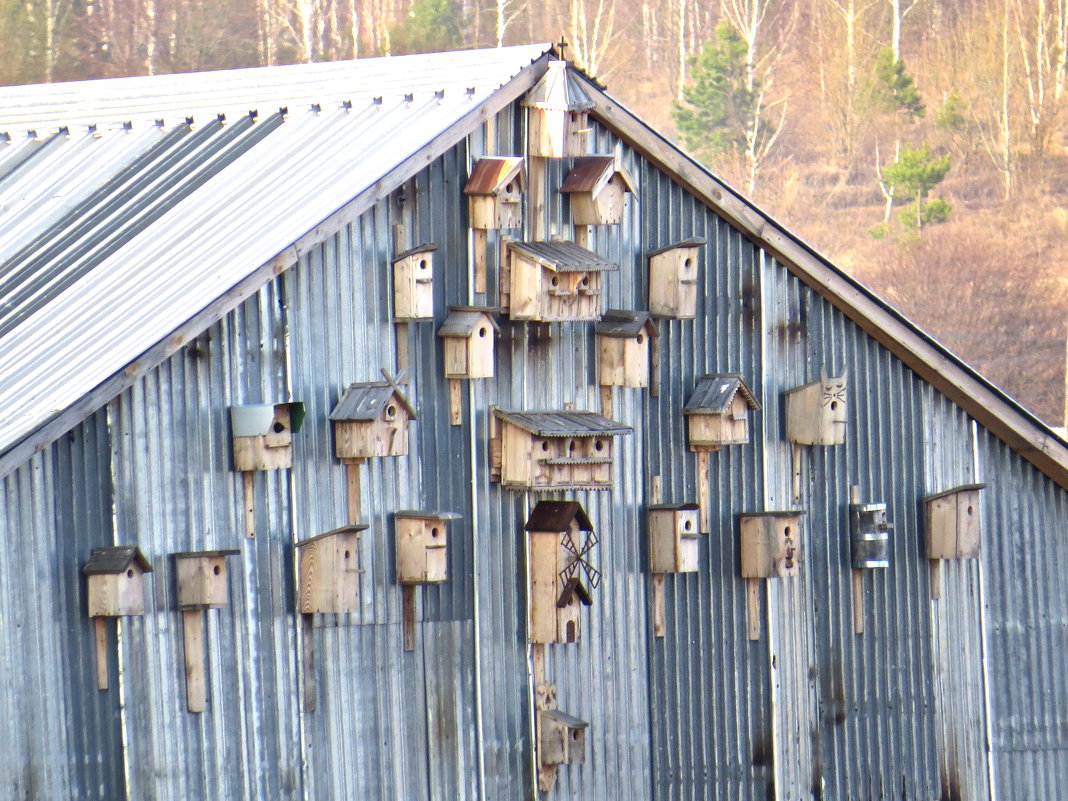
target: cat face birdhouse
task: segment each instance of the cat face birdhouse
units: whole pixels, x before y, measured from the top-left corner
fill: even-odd
[[[683,411],[688,421],[688,438],[690,451],[715,451],[725,445],[745,444],[749,442],[749,413],[761,408],[741,376],[734,374],[709,374],[701,378]]]
[[[591,523],[579,503],[571,501],[541,501],[534,508],[525,526],[528,533],[530,582],[528,590],[529,620],[529,638],[532,643],[572,643],[580,640],[581,607],[593,604],[589,589],[597,588],[601,575],[589,561],[592,550],[598,541]]]
[[[518,412],[495,410],[500,431],[501,483],[506,487],[544,491],[564,489],[610,489],[613,482],[613,437],[631,433],[632,429],[593,412],[568,410],[533,412]]]
[[[393,261],[394,295],[394,319],[400,321],[433,319],[433,266],[434,256],[437,246],[433,244],[425,244],[398,254]]]
[[[925,497],[927,536],[927,554],[929,559],[967,559],[980,557],[981,536],[980,494],[986,484],[968,484]]]
[[[234,470],[242,472],[291,468],[293,457],[292,446],[294,433],[301,429],[306,414],[303,402],[292,402],[235,406],[230,408],[233,439]]]
[[[595,105],[577,80],[569,71],[565,61],[550,61],[546,72],[540,80],[528,93],[521,104],[528,109],[527,139],[529,155],[537,157],[560,158],[584,155],[588,130],[588,113]]]
[[[400,456],[408,453],[408,423],[416,417],[415,410],[394,381],[354,383],[349,386],[330,415],[334,430],[336,456],[343,460],[361,459],[380,456]]]
[[[635,191],[635,180],[615,156],[590,156],[576,159],[574,166],[563,182],[560,191],[570,196],[573,225],[596,225],[619,224],[622,220],[626,195]]]
[[[448,523],[460,517],[453,513],[398,511],[395,515],[397,562],[397,579],[399,584],[408,585],[445,582],[447,578]]]
[[[847,382],[847,374],[844,370],[838,378],[829,378],[823,373],[821,379],[786,392],[787,441],[797,444],[807,445],[830,446],[844,444],[846,434]]]
[[[493,377],[494,373],[495,338],[499,335],[500,329],[494,317],[495,309],[483,307],[466,307],[452,306],[437,335],[443,339],[445,377],[451,379],[468,379]]]
[[[648,513],[650,572],[657,574],[695,572],[699,569],[699,508],[696,502],[678,505],[657,504],[649,506]]]
[[[223,550],[174,553],[178,586],[178,605],[181,610],[202,609],[220,609],[228,605],[228,594],[226,557],[238,554],[238,550]]]
[[[740,515],[741,557],[741,575],[745,578],[780,578],[800,575],[800,519],[803,512],[795,511],[773,511]]]
[[[887,505],[883,503],[850,504],[851,554],[851,565],[855,569],[889,568],[889,534],[893,529],[893,524],[887,521]]]
[[[647,312],[636,311],[608,310],[594,329],[598,339],[599,361],[599,382],[601,386],[649,387],[650,379],[650,348],[659,334],[657,326]]]
[[[144,615],[144,601],[143,574],[154,571],[151,565],[136,546],[111,546],[94,548],[82,571],[87,576],[88,588],[88,613],[90,618]]]
[[[524,187],[523,159],[519,157],[484,157],[477,161],[463,190],[469,201],[469,227],[478,230],[503,229],[514,229],[522,227],[522,198]]]
[[[648,296],[650,313],[656,316],[677,319],[694,319],[696,315],[698,258],[700,248],[706,244],[706,239],[691,238],[649,253],[649,285]]]
[[[539,760],[542,765],[583,764],[585,760],[585,734],[589,724],[585,721],[555,709],[539,709],[537,713],[538,735],[538,752]]]
[[[599,320],[601,316],[604,273],[617,270],[619,266],[572,242],[553,241],[549,242],[508,242],[506,268],[507,276],[502,275],[502,296],[507,296],[507,307],[510,319],[544,322]]]
[[[303,614],[324,613],[346,613],[358,611],[358,591],[359,563],[357,550],[360,531],[368,529],[367,525],[357,524],[342,527],[296,543],[299,559],[299,586],[298,611]]]

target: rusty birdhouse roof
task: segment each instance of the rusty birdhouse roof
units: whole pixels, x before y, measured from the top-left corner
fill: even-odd
[[[535,242],[509,242],[508,247],[537,262],[542,266],[557,272],[568,272],[589,271],[593,272],[614,271],[619,269],[619,265],[603,258],[594,252],[568,241],[537,241]]]
[[[587,156],[576,159],[573,167],[566,177],[560,189],[561,193],[588,192],[597,195],[615,174],[622,178],[626,190],[633,193],[635,185],[633,178],[615,156]]]
[[[544,500],[537,503],[531,513],[524,527],[526,531],[559,532],[567,532],[570,528],[572,521],[577,521],[581,531],[593,531],[593,526],[580,503],[573,501],[562,501]]]
[[[459,337],[466,338],[471,336],[483,321],[488,320],[495,334],[500,334],[500,327],[494,316],[499,310],[493,307],[455,306],[450,306],[448,314],[438,332],[439,337]]]
[[[751,409],[760,410],[760,405],[739,374],[706,374],[699,381],[687,404],[683,410],[683,414],[718,414],[726,412],[736,394],[741,394]]]
[[[537,436],[554,438],[563,437],[607,435],[622,435],[632,433],[632,428],[604,417],[597,413],[589,411],[561,410],[523,412],[498,410],[494,411],[500,419]]]
[[[464,193],[470,195],[491,195],[503,188],[510,182],[517,182],[519,190],[524,187],[523,157],[512,157],[496,156],[481,158],[476,162],[464,187]]]
[[[387,407],[389,399],[393,396],[404,407],[410,418],[416,419],[416,411],[402,392],[390,382],[361,382],[349,385],[330,414],[329,419],[336,421],[370,421],[378,418]]]
[[[130,567],[131,563],[135,564],[141,572],[153,572],[152,566],[136,546],[107,546],[93,549],[89,559],[84,566],[82,571],[84,575],[116,574],[124,572]]]
[[[521,102],[523,106],[545,110],[568,111],[586,111],[593,108],[594,104],[589,95],[567,68],[567,61],[550,61],[546,72]]]
[[[618,338],[633,338],[638,336],[644,329],[650,337],[655,337],[659,335],[658,327],[648,312],[610,309],[603,314],[601,321],[596,324],[594,330],[597,335]]]
[[[648,257],[656,256],[673,250],[687,248],[696,248],[708,244],[706,239],[698,237],[693,237],[654,250],[647,253]]]

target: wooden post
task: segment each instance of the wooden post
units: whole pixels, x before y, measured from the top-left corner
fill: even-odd
[[[462,385],[460,379],[449,379],[449,393],[450,415],[450,421],[452,425],[457,426],[461,425],[462,419]]]
[[[664,590],[665,580],[664,574],[653,574],[652,581],[653,618],[654,637],[663,638],[665,634]],[[650,477],[650,504],[662,504],[662,481],[659,475]]]
[[[709,451],[703,450],[697,452],[697,472],[696,479],[698,484],[699,524],[699,530],[703,533],[710,534],[710,474]]]
[[[545,157],[529,156],[528,177],[528,218],[530,222],[530,233],[532,241],[542,241],[545,237]]]
[[[411,585],[402,585],[402,608],[403,644],[404,651],[411,652],[415,650],[415,586]]]
[[[930,579],[930,596],[932,600],[938,600],[941,596],[941,568],[942,564],[940,559],[929,559],[930,567],[929,573]]]
[[[746,600],[748,637],[750,641],[758,641],[760,637],[761,627],[760,614],[761,610],[760,589],[761,578],[746,578],[746,585],[747,595]]]
[[[361,522],[361,510],[362,504],[360,467],[366,459],[358,458],[346,461],[347,516],[347,523],[353,525]]]
[[[589,249],[590,230],[590,226],[586,225],[575,225],[574,228],[575,243],[581,247]]]
[[[244,501],[245,525],[245,533],[247,538],[251,539],[255,538],[255,514],[254,491],[254,473],[250,471],[244,471],[242,474],[243,479]]]
[[[661,365],[660,336],[651,338],[649,345],[650,353],[650,384],[649,388],[651,397],[660,397]],[[665,325],[666,321],[662,321],[661,325]]]
[[[409,367],[410,336],[410,325],[406,322],[396,322],[396,361],[398,373]],[[396,223],[393,227],[394,251],[395,255],[405,250],[407,241],[405,225]]]
[[[303,687],[305,711],[312,712],[316,710],[317,702],[314,656],[314,617],[312,613],[301,614],[303,661]]]
[[[611,386],[603,386],[600,388],[601,410],[601,415],[611,420],[613,416],[613,398],[614,388]]]
[[[864,592],[863,581],[864,571],[853,567],[852,572],[853,615],[854,633],[861,636],[864,632]],[[850,504],[855,505],[861,504],[860,487],[854,484],[850,489]]]
[[[483,295],[486,291],[487,275],[487,231],[483,229],[473,229],[474,281],[474,293]]]
[[[98,690],[107,690],[109,686],[109,681],[107,651],[107,619],[103,617],[93,617],[94,627],[95,651],[95,663]]]
[[[205,654],[203,636],[203,613],[198,609],[182,611],[187,699],[187,709],[193,713],[202,713],[206,707]]]
[[[803,446],[795,443],[791,447],[792,490],[794,503],[800,503],[801,499],[801,483]]]

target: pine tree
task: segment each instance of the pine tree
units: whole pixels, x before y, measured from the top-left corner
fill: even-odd
[[[928,144],[915,148],[904,146],[897,160],[885,169],[885,180],[892,187],[895,197],[913,200],[912,207],[902,219],[907,224],[919,230],[926,224],[943,222],[951,209],[950,203],[941,199],[927,200],[930,191],[944,179],[950,167],[950,157],[948,153],[940,157],[933,155]]]

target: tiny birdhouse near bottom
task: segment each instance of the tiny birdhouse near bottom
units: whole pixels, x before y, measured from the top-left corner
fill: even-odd
[[[228,605],[227,569],[225,557],[238,554],[238,549],[174,553],[178,586],[178,604],[180,609],[219,609]]]
[[[648,513],[650,572],[654,574],[696,572],[699,568],[699,541],[700,537],[698,503],[687,503],[679,505],[658,504],[649,506]]]
[[[626,194],[635,192],[635,180],[622,165],[619,159],[613,156],[590,156],[576,159],[574,165],[561,186],[560,191],[571,198],[572,221],[574,225],[601,225],[621,223]]]
[[[588,128],[588,112],[595,106],[585,91],[568,70],[566,61],[549,61],[547,70],[539,81],[529,92],[521,104],[528,109],[528,124],[527,139],[529,156],[559,158],[585,155]]]
[[[571,501],[541,501],[534,508],[525,526],[529,540],[529,638],[532,643],[572,643],[580,640],[580,607],[592,605],[592,599],[582,581],[584,576],[593,589],[599,584],[600,574],[588,561],[588,556],[598,541],[588,518],[579,503]]]
[[[786,395],[787,432],[786,437],[788,442],[803,445],[830,446],[844,444],[846,434],[847,374],[844,370],[841,376],[828,378],[822,371],[820,379],[788,391]]]
[[[585,760],[585,734],[589,724],[585,721],[555,709],[541,709],[537,711],[538,719],[538,752],[539,760],[542,765],[583,764]]]
[[[741,575],[745,578],[780,578],[798,576],[800,572],[800,517],[804,512],[793,510],[789,511],[773,511],[740,515],[741,553]]]
[[[749,412],[759,410],[760,406],[740,375],[732,374],[708,374],[701,378],[683,411],[688,421],[688,436],[690,451],[715,451],[725,445],[745,444],[749,442],[749,431],[748,420]]]
[[[889,532],[893,530],[893,524],[887,521],[887,505],[883,503],[850,504],[851,554],[851,561],[853,569],[889,568]]]
[[[964,559],[980,557],[981,536],[980,493],[987,485],[979,483],[959,486],[924,498],[927,527],[927,554],[929,559]]]
[[[369,527],[364,524],[356,524],[339,528],[296,543],[299,554],[299,588],[298,611],[303,614],[326,613],[348,613],[358,610],[358,534]]]
[[[397,511],[395,515],[398,584],[406,585],[440,583],[447,580],[447,562],[448,522],[460,516],[453,513],[406,511]]]
[[[305,405],[297,400],[274,404],[257,404],[231,407],[234,469],[241,472],[259,471],[292,468],[292,434],[301,429],[305,415]]]
[[[495,337],[499,335],[500,329],[494,317],[495,309],[484,307],[473,307],[451,306],[448,314],[437,335],[443,339],[445,377],[449,379],[470,379],[494,377]]]
[[[657,326],[647,312],[638,311],[608,310],[594,329],[598,337],[599,359],[599,382],[601,386],[620,386],[641,388],[648,387],[650,382],[650,348],[658,336]]]
[[[388,380],[384,382],[368,382],[351,384],[344,393],[330,415],[334,430],[336,456],[343,460],[361,459],[380,456],[399,456],[408,454],[408,423],[417,416],[413,407],[395,382]]]
[[[394,295],[394,319],[400,321],[433,319],[433,259],[437,246],[433,244],[425,244],[398,254],[393,261]]]
[[[138,616],[144,614],[144,603],[143,574],[154,571],[151,565],[136,546],[108,546],[94,549],[81,572],[88,577],[88,613],[90,617]]]

